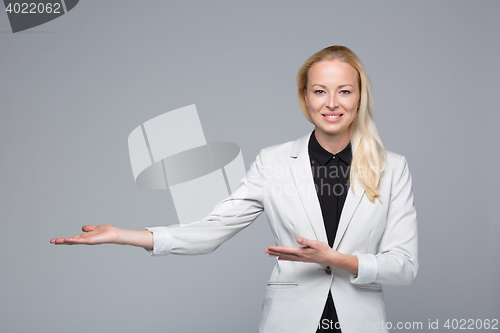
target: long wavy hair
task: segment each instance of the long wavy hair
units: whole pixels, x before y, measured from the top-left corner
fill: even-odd
[[[299,71],[297,77],[298,97],[301,108],[307,120],[314,124],[311,118],[305,99],[308,80],[308,74],[309,70],[314,63],[327,60],[338,60],[350,64],[358,73],[358,80],[360,92],[360,105],[356,117],[350,127],[350,137],[353,154],[351,166],[350,179],[351,187],[353,187],[354,181],[357,178],[364,188],[369,200],[373,202],[376,198],[380,198],[380,181],[386,162],[386,152],[384,146],[373,119],[373,99],[371,85],[363,65],[359,58],[348,48],[344,46],[330,46],[312,55],[304,64]]]

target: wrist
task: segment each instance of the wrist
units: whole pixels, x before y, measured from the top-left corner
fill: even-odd
[[[358,274],[358,264],[359,266],[358,257],[355,255],[349,255],[341,253],[335,251],[336,253],[332,260],[332,266],[340,268],[349,272],[356,275]]]
[[[127,245],[129,244],[127,240],[128,237],[127,232],[129,230],[114,227],[114,239],[113,243],[115,244],[122,245]]]
[[[116,228],[116,244],[123,245],[129,245],[133,246],[142,247],[148,250],[153,250],[153,233],[147,229],[139,230],[122,229]]]

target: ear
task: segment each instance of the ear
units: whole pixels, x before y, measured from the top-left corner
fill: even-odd
[[[309,108],[307,97],[307,92],[305,87],[303,91],[304,91],[304,96],[305,102],[307,107]]]

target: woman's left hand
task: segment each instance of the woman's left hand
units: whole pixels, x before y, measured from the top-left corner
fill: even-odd
[[[358,261],[357,256],[343,254],[332,249],[328,244],[315,240],[306,239],[301,237],[296,240],[302,247],[276,246],[270,246],[265,250],[265,254],[276,257],[280,260],[296,261],[317,263],[323,265],[342,268],[354,274],[357,274],[358,268]]]

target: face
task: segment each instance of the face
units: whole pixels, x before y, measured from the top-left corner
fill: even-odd
[[[308,81],[305,98],[309,111],[310,116],[315,126],[316,134],[324,138],[349,140],[350,134],[350,126],[356,117],[360,102],[360,95],[358,79],[358,72],[350,64],[337,60],[326,60],[315,63],[311,66],[308,73]]]

